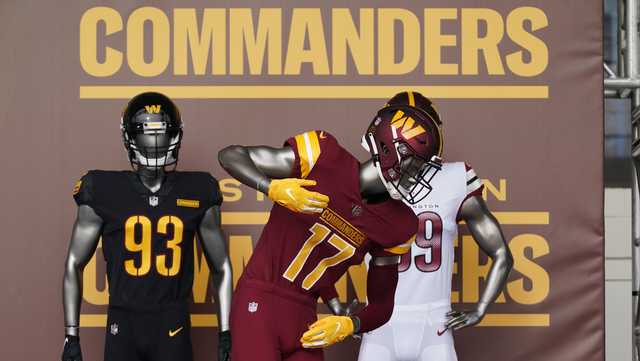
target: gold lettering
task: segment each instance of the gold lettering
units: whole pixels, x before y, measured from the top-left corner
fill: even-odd
[[[132,12],[127,22],[127,58],[130,69],[136,74],[145,77],[151,77],[156,76],[164,72],[169,63],[170,57],[170,26],[169,21],[166,15],[162,10],[152,7],[141,7]],[[147,63],[144,57],[144,41],[145,37],[144,30],[144,26],[147,21],[152,23],[152,52],[151,61]]]
[[[480,291],[480,282],[486,279],[492,263],[491,259],[488,259],[487,263],[483,264],[480,263],[480,251],[479,247],[471,235],[464,235],[462,238],[462,282],[463,286],[462,295],[462,299],[464,303],[475,303],[479,301]],[[501,293],[496,300],[497,303],[504,303],[505,301],[504,293]]]
[[[209,58],[211,53],[211,71],[213,75],[224,75],[226,71],[226,16],[225,9],[204,9],[201,32],[198,28],[195,9],[174,9],[174,75],[188,75],[188,51],[191,50],[193,68],[195,75],[204,75]]]
[[[192,290],[194,303],[206,303],[206,298],[210,275],[210,269],[206,260],[204,252],[202,252],[199,258],[197,248],[198,243],[194,237],[194,255],[194,276]]]
[[[454,303],[458,303],[460,299],[460,295],[458,291],[457,290],[453,290],[453,286],[452,288],[451,297],[451,302]],[[452,269],[452,273],[454,280],[458,272],[458,262],[454,260],[453,266]],[[459,242],[459,238],[457,237],[453,240],[454,250],[454,254],[455,254],[457,247],[458,249]]]
[[[378,73],[381,75],[396,75],[409,73],[415,69],[420,59],[420,28],[419,21],[414,13],[406,9],[388,8],[383,8],[378,11]],[[396,22],[400,23],[403,29],[402,47],[403,53],[399,61],[397,63],[395,54],[398,47],[395,42],[396,38],[395,27]]]
[[[234,202],[239,201],[242,197],[241,183],[233,178],[226,178],[221,180],[220,180],[219,184],[221,192],[223,195],[224,202]]]
[[[123,60],[123,53],[106,45],[105,50],[105,58],[103,63],[99,62],[97,58],[97,42],[98,38],[97,31],[98,23],[102,21],[105,25],[105,37],[123,30],[123,22],[119,13],[114,9],[107,7],[95,7],[88,10],[82,15],[80,23],[80,63],[84,71],[91,76],[100,77],[107,77],[113,75],[121,68]]]
[[[287,75],[300,75],[302,63],[307,62],[312,64],[314,75],[329,75],[329,64],[320,8],[295,8],[293,10],[284,73]],[[304,49],[305,40],[308,33],[309,49]]]
[[[442,34],[442,24],[443,20],[452,20],[457,19],[458,15],[457,9],[453,8],[439,8],[435,9],[424,9],[425,27],[425,52],[424,71],[426,75],[457,75],[459,72],[459,67],[457,63],[442,63],[442,48],[447,47],[454,47],[457,43],[457,39],[456,35],[446,35]]]
[[[359,14],[359,29],[356,29],[350,10],[343,8],[332,9],[332,62],[334,75],[346,75],[347,71],[347,48],[351,49],[351,55],[354,63],[359,74],[364,75],[372,75],[374,71],[374,16],[373,9],[369,8],[360,9]]]
[[[262,68],[264,60],[265,50],[268,50],[268,66],[267,70],[269,75],[280,75],[282,71],[282,28],[281,9],[260,9],[259,13],[257,30],[254,31],[254,27],[251,9],[230,9],[230,74],[235,75],[240,75],[244,74],[244,49],[246,48],[250,74],[254,75],[258,75],[262,74]]]
[[[515,43],[521,46],[530,53],[530,62],[525,62],[522,49],[507,55],[506,58],[507,65],[512,72],[520,76],[527,77],[532,77],[540,74],[544,72],[548,65],[549,58],[548,47],[543,41],[526,30],[524,27],[527,21],[531,23],[531,33],[546,27],[549,23],[546,15],[541,9],[533,7],[521,7],[513,10],[507,17],[507,34]]]
[[[484,188],[482,192],[482,196],[484,200],[488,200],[488,195],[490,194],[496,199],[500,201],[507,201],[507,183],[506,179],[500,179],[498,188],[488,179],[483,179]]]
[[[492,9],[484,9],[462,9],[462,36],[461,40],[462,50],[462,74],[467,75],[478,75],[479,55],[479,51],[483,54],[489,75],[505,75],[504,68],[501,60],[498,46],[502,39],[504,34],[504,26],[502,17],[498,12]],[[486,35],[481,37],[479,33],[479,25],[482,21],[486,26]]]
[[[550,253],[548,242],[542,236],[534,234],[523,234],[515,237],[511,240],[510,245],[514,258],[514,270],[525,276],[507,284],[507,289],[510,296],[516,303],[527,305],[536,304],[545,300],[549,293],[550,287],[549,275],[544,268],[532,261]],[[526,289],[524,283],[524,277],[529,279],[531,284],[530,289]],[[527,258],[524,251],[528,248],[532,253],[531,259]]]
[[[83,273],[83,299],[87,302],[94,305],[107,305],[109,301],[108,281],[106,275],[104,275],[104,288],[98,289],[97,281],[98,276],[97,269],[97,256],[102,247],[102,241],[100,240],[97,246],[96,251],[85,267]]]

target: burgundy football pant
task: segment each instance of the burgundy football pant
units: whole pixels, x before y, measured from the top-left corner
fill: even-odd
[[[317,320],[316,309],[316,300],[306,296],[288,291],[266,282],[241,278],[233,296],[231,315],[231,328],[233,344],[231,360],[236,361],[318,361],[323,360],[323,351],[319,349],[304,349],[299,340],[310,324]]]

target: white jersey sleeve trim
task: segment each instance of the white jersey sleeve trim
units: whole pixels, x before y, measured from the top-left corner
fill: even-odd
[[[482,180],[478,177],[473,169],[469,166],[465,164],[466,168],[466,195],[468,196],[482,188],[483,186]]]

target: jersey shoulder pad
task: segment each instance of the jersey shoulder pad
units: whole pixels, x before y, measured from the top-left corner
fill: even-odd
[[[219,187],[219,183],[217,179],[210,174],[206,172],[207,190],[207,195],[208,205],[207,209],[213,206],[219,206],[223,203],[223,198]]]
[[[473,168],[468,164],[464,162],[465,167],[466,181],[466,198],[476,195],[481,195],[482,191],[484,187],[482,181],[476,174]]]
[[[118,186],[126,176],[126,172],[122,171],[96,170],[90,170],[75,183],[72,194],[75,200],[78,205],[88,205],[94,208],[107,197],[117,191]]]
[[[93,206],[93,202],[95,198],[94,189],[94,180],[96,175],[99,171],[94,170],[90,170],[81,177],[74,185],[72,192],[73,197],[75,201],[78,206],[82,205],[86,205]]]
[[[197,195],[205,205],[204,210],[208,209],[213,206],[217,206],[221,205],[223,200],[222,197],[217,179],[208,172],[198,172],[194,171],[192,172],[180,172],[182,182],[186,182],[188,187],[191,189],[196,189]]]
[[[294,150],[295,158],[293,172],[292,176],[298,178],[307,178],[309,174],[318,163],[331,155],[338,146],[337,140],[328,132],[321,130],[312,130],[297,135],[286,140],[285,145],[289,145]]]
[[[472,197],[477,196],[482,196],[483,191],[484,187],[482,180],[477,176],[474,170],[468,163],[464,163],[465,171],[465,185],[464,196],[460,202],[458,208],[456,217],[456,221],[460,221],[462,218],[461,213],[462,207],[466,200]]]

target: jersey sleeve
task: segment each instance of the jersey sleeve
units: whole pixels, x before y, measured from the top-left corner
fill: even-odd
[[[335,138],[327,132],[318,130],[312,130],[297,135],[286,140],[285,145],[289,146],[293,149],[295,156],[294,166],[291,176],[297,178],[307,178],[320,159],[321,154],[327,151],[331,144],[335,142]]]
[[[400,201],[392,200],[388,200],[384,208],[377,208],[380,222],[376,222],[375,227],[369,236],[373,241],[373,245],[369,252],[373,256],[395,256],[402,255],[410,251],[418,230],[418,221],[413,210]]]
[[[75,201],[78,206],[83,205],[93,206],[94,195],[93,194],[93,177],[91,172],[88,172],[77,181],[74,186],[72,192],[73,197]]]
[[[460,214],[462,206],[466,200],[472,197],[477,196],[482,196],[484,186],[481,180],[477,176],[473,168],[465,162],[466,182],[465,195],[459,205],[456,217],[456,221],[460,221],[462,219]]]
[[[411,244],[415,241],[416,235],[414,234],[413,236],[401,243],[395,246],[385,248],[382,246],[377,245],[371,250],[370,254],[375,257],[396,256],[403,255],[411,250]]]
[[[476,195],[481,195],[483,190],[484,186],[481,180],[479,179],[474,170],[471,166],[465,163],[466,177],[466,194],[465,199]]]
[[[372,259],[369,263],[369,268],[367,274],[367,306],[355,314],[360,320],[360,328],[359,333],[369,332],[383,325],[389,320],[393,313],[395,292],[398,281],[398,265],[376,266]]]
[[[217,179],[211,175],[207,173],[206,191],[206,195],[205,199],[207,200],[206,209],[208,209],[214,206],[219,206],[222,204],[223,200],[222,196]]]

